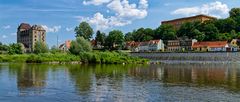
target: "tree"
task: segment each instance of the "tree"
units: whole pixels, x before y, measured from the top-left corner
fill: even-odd
[[[23,44],[19,43],[12,43],[14,44],[10,44],[8,48],[8,54],[23,54],[24,52],[24,48]]]
[[[228,33],[235,29],[236,29],[237,23],[233,18],[228,18],[226,19],[220,19],[215,22],[215,26],[217,27],[220,33]]]
[[[123,47],[124,40],[124,36],[122,32],[119,30],[114,30],[110,32],[109,33],[109,34],[106,39],[106,46],[108,46],[108,48],[112,50],[118,48],[118,49]]]
[[[48,50],[48,46],[44,43],[40,41],[37,41],[34,46],[34,53],[36,54],[43,53],[47,53],[49,49]]]
[[[88,52],[92,51],[92,47],[90,42],[82,37],[77,37],[76,40],[72,41],[71,44],[69,51],[73,54],[77,55],[81,53],[82,52]]]
[[[229,13],[231,18],[235,18],[240,16],[240,8],[232,8]]]
[[[75,28],[76,37],[83,37],[85,39],[90,40],[91,37],[92,39],[93,31],[93,30],[90,25],[86,22],[81,22],[80,25]]]
[[[125,37],[125,41],[133,41],[134,39],[132,32],[128,32],[127,34],[126,32],[124,39]]]
[[[62,51],[55,45],[54,44],[51,48],[50,52],[54,54],[60,52]]]
[[[98,30],[96,34],[96,39],[95,37],[97,44],[103,45],[105,43],[105,39],[106,37],[105,33],[102,33]]]
[[[170,40],[175,40],[177,38],[175,29],[174,28],[172,25],[164,24],[160,26],[155,30],[155,38],[154,36],[155,39]]]
[[[180,37],[184,37],[185,36],[191,39],[193,39],[197,37],[198,36],[199,38],[199,34],[203,36],[205,35],[200,34],[199,27],[200,29],[201,23],[202,22],[197,21],[195,22],[187,22],[183,24],[177,32],[177,36]]]
[[[210,23],[206,24],[204,24],[201,30],[201,33],[202,31],[205,35],[205,39],[204,40],[208,41],[212,41],[216,40],[219,33],[218,29],[217,28],[214,24]]]

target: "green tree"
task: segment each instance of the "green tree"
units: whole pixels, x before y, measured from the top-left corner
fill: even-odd
[[[175,40],[177,38],[175,29],[174,28],[172,25],[165,24],[160,26],[155,30],[155,35],[154,39],[171,40]]]
[[[41,53],[47,53],[49,51],[48,47],[44,42],[38,41],[37,41],[34,46],[34,53],[38,54]]]
[[[93,30],[90,25],[86,22],[81,22],[80,25],[75,28],[76,37],[83,37],[85,39],[90,40],[91,37],[92,39],[93,31]]]
[[[8,54],[23,54],[24,52],[24,48],[23,44],[19,43],[12,43],[14,44],[10,44],[8,48]]]
[[[133,41],[134,39],[132,32],[128,32],[127,34],[126,32],[124,39],[125,37],[125,41]]]
[[[106,37],[105,33],[102,33],[98,30],[96,34],[96,38],[95,38],[98,44],[103,45],[105,42]]]
[[[138,28],[140,29],[134,30],[131,34],[131,36],[127,37],[128,40],[129,38],[130,37],[132,40],[140,42],[144,41],[148,41],[153,39],[154,32],[155,31],[150,28],[145,28],[147,29],[143,28]]]
[[[92,47],[90,42],[82,37],[77,37],[76,40],[72,41],[71,44],[69,51],[73,54],[77,55],[81,53],[82,52],[88,52],[92,51]]]
[[[218,29],[220,33],[227,33],[231,32],[231,31],[236,29],[237,23],[233,18],[229,18],[225,19],[220,19],[215,22],[215,25]]]
[[[201,22],[197,22],[199,21],[195,22],[187,22],[182,25],[177,32],[177,36],[180,37],[184,37],[185,36],[191,39],[196,38],[198,36],[199,38],[199,34],[201,35],[203,35],[199,33],[199,30],[198,28],[201,26]]]
[[[240,16],[240,8],[232,8],[229,13],[231,18],[235,18]]]
[[[109,34],[106,39],[106,45],[109,49],[113,50],[114,49],[119,49],[123,47],[124,40],[124,36],[122,32],[119,30],[114,30],[110,32],[109,33]]]
[[[214,24],[210,23],[206,24],[205,23],[202,27],[201,32],[203,32],[205,35],[205,39],[204,40],[208,41],[212,41],[216,40],[219,33],[218,29],[217,28]]]

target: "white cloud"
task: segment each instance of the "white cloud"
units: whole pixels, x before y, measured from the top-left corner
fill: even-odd
[[[3,40],[4,39],[8,37],[9,36],[3,35],[2,36]]]
[[[228,13],[230,9],[228,8],[227,4],[223,4],[222,2],[218,1],[210,3],[206,4],[201,5],[203,6],[188,7],[184,8],[180,8],[170,13],[176,15],[181,15],[190,16],[198,14],[205,14],[217,17],[223,17],[227,16]]]
[[[67,27],[66,26],[66,31],[68,31],[69,32],[75,30],[73,28]]]
[[[148,2],[145,0],[141,0],[139,1],[139,5],[138,8],[136,4],[129,4],[129,1],[127,0],[123,0],[121,1],[119,0],[115,0],[113,1],[107,5],[108,8],[113,11],[117,13],[115,14],[120,17],[134,18],[141,19],[147,16],[147,14]]]
[[[148,7],[148,1],[146,0],[139,0],[139,2],[138,4],[134,3],[130,4],[128,0],[109,0],[105,5],[109,10],[105,11],[108,13],[111,11],[115,14],[111,16],[104,16],[103,14],[99,12],[93,15],[93,17],[86,17],[78,16],[74,17],[77,18],[79,22],[84,21],[86,21],[90,23],[91,25],[95,25],[97,30],[104,30],[109,28],[110,27],[124,26],[133,23],[131,22],[138,19],[142,19],[146,17],[148,13],[147,11]],[[93,1],[98,1],[96,0],[90,0]]]
[[[84,0],[83,3],[85,5],[91,5],[89,4],[96,5],[101,5],[105,3],[107,3],[113,0]]]
[[[57,26],[49,27],[45,25],[42,25],[42,26],[47,32],[54,33],[58,32],[61,28],[61,26]]]
[[[4,26],[1,28],[6,29],[10,29],[12,27],[9,25],[5,25],[7,26]]]

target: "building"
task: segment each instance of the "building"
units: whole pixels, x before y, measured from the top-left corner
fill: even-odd
[[[133,52],[141,52],[156,51],[164,51],[164,44],[162,40],[161,39],[159,40],[152,40],[143,42],[139,42],[131,41],[127,42],[125,48],[131,50]]]
[[[164,45],[163,40],[150,40],[149,43],[149,50],[152,51],[164,51]]]
[[[60,50],[64,51],[68,51],[70,48],[71,44],[71,40],[67,40],[67,41],[64,42],[66,43],[61,44],[59,47]]]
[[[199,21],[203,23],[203,22],[209,20],[213,20],[217,18],[209,16],[201,14],[199,15],[188,17],[180,18],[172,20],[164,21],[161,22],[161,24],[168,24],[174,26],[175,29],[179,29],[181,26],[183,24],[187,22],[194,22]]]
[[[167,51],[172,52],[181,51],[180,40],[168,40],[167,43]]]
[[[197,40],[195,39],[181,39],[180,42],[181,51],[192,51],[192,47],[195,42],[197,42]]]
[[[127,41],[125,48],[131,51],[132,52],[139,52],[140,47],[140,43],[142,42],[129,41],[128,43]]]
[[[231,51],[235,52],[239,50],[239,48],[238,44],[240,41],[239,39],[233,39],[229,44],[229,48],[227,48],[227,51]]]
[[[37,41],[39,41],[45,43],[46,43],[46,29],[45,31],[43,27],[39,25],[35,25],[31,26],[30,24],[25,23],[21,23],[18,28],[17,33],[17,43],[22,43],[24,46],[26,50],[26,52],[33,52],[34,50],[34,46]]]
[[[204,42],[195,42],[192,47],[194,51],[227,51],[227,48],[229,48],[229,46],[227,42],[228,41],[208,41]]]
[[[147,41],[145,42],[140,42],[139,49],[140,52],[145,52],[149,51],[149,42]]]

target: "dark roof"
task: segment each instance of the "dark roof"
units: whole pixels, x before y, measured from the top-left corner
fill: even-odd
[[[25,30],[31,29],[31,25],[27,23],[21,23],[18,29],[27,29]]]

